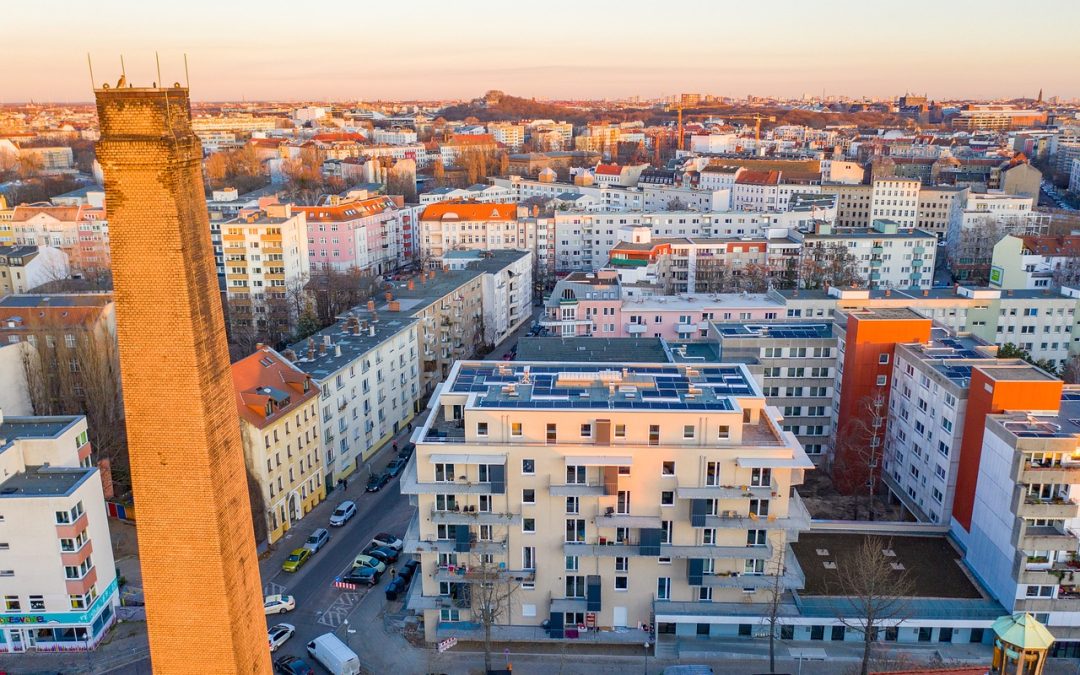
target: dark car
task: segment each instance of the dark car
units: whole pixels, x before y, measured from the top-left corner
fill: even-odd
[[[378,491],[390,481],[390,475],[384,471],[376,474],[372,474],[367,483],[366,488],[366,492],[374,492]]]
[[[407,460],[411,456],[415,449],[415,444],[411,442],[406,442],[398,452],[398,457]]]
[[[341,578],[342,582],[353,584],[375,585],[379,580],[381,573],[375,567],[359,566],[353,568],[351,571]]]
[[[389,464],[386,471],[391,478],[395,477],[403,471],[406,465],[408,460],[401,458],[397,458]]]
[[[389,565],[397,560],[399,555],[398,551],[390,547],[375,547],[367,551],[366,554],[380,560],[389,566]]]
[[[299,657],[286,655],[281,657],[274,661],[274,670],[282,675],[314,675],[314,669]]]
[[[395,577],[385,588],[385,595],[387,600],[395,600],[407,589],[407,581],[399,577]]]

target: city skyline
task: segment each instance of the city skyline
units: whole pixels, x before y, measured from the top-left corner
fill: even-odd
[[[1040,65],[1006,47],[1016,29],[1003,3],[989,2],[975,14],[958,7],[914,1],[902,14],[892,6],[860,5],[842,0],[819,4],[810,13],[794,2],[771,3],[768,8],[741,7],[738,13],[701,3],[678,15],[658,15],[642,22],[641,12],[623,6],[618,13],[560,3],[547,7],[551,20],[579,27],[568,31],[545,30],[535,13],[482,1],[468,15],[424,16],[439,6],[423,2],[412,16],[376,7],[352,22],[334,20],[346,7],[302,25],[287,20],[283,3],[236,2],[227,14],[205,0],[196,0],[182,17],[167,16],[158,8],[108,0],[92,13],[76,9],[58,23],[47,54],[24,30],[11,36],[10,79],[0,102],[88,102],[87,52],[94,58],[96,82],[115,82],[123,53],[129,82],[146,85],[157,79],[154,52],[160,53],[163,80],[184,80],[183,54],[187,53],[196,100],[418,100],[471,98],[490,88],[545,99],[656,97],[687,91],[739,97],[749,94],[790,98],[807,95],[888,97],[911,91],[939,99],[985,99],[1035,97],[1039,91],[1066,99],[1080,96],[1080,82],[1065,67],[1077,60],[1078,50],[1065,31],[1080,20],[1080,7],[1050,7],[1059,19],[1041,27]],[[11,25],[38,25],[56,20],[47,4],[12,7]],[[853,16],[846,33],[838,32],[836,18]]]

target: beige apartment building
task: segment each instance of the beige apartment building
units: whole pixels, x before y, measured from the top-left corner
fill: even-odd
[[[767,404],[751,373],[743,365],[662,365],[595,363],[457,362],[434,398],[428,418],[412,435],[418,450],[403,474],[401,489],[419,509],[405,536],[405,551],[419,555],[422,583],[414,584],[406,606],[424,613],[427,640],[482,635],[480,614],[493,608],[492,595],[503,599],[492,638],[521,641],[576,637],[588,630],[590,639],[641,645],[662,635],[737,636],[748,612],[761,615],[778,573],[782,589],[801,588],[804,576],[787,545],[809,526],[809,515],[792,489],[813,466],[794,435],[783,430],[779,413]]]

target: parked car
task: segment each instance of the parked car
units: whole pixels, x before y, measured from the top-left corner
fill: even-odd
[[[396,600],[406,589],[407,585],[407,581],[399,577],[395,577],[385,588],[385,596],[387,600]]]
[[[372,547],[369,545],[370,550],[365,550],[366,554],[383,562],[384,564],[389,565],[397,560],[399,554],[397,550],[389,547]]]
[[[303,547],[310,550],[312,554],[317,553],[328,541],[330,537],[328,530],[324,528],[316,528],[307,539]]]
[[[282,565],[282,569],[287,572],[296,572],[308,561],[311,555],[311,551],[306,548],[297,548],[292,551]]]
[[[375,474],[372,474],[367,483],[366,488],[366,492],[377,492],[390,481],[390,476],[386,471]]]
[[[402,472],[407,464],[408,460],[401,458],[397,458],[389,464],[386,471],[392,479]]]
[[[398,573],[398,576],[403,577],[408,580],[415,574],[420,565],[420,561],[415,559],[410,559],[402,566]]]
[[[331,516],[330,521],[330,526],[342,526],[356,514],[356,504],[350,500],[346,500],[339,504]]]
[[[314,675],[315,671],[309,664],[299,657],[286,655],[274,660],[274,665],[275,671],[281,675]]]
[[[371,556],[364,554],[359,554],[354,560],[353,566],[358,567],[363,566],[376,568],[381,573],[386,570],[386,564],[379,560]]]
[[[267,615],[284,613],[295,609],[295,599],[292,595],[275,594],[264,597],[264,613]]]
[[[363,566],[353,567],[351,571],[341,578],[342,582],[353,584],[375,585],[379,580],[381,576],[381,571],[373,567]]]
[[[399,551],[403,549],[403,544],[402,540],[389,533],[383,532],[375,534],[371,541],[380,546],[385,546],[393,548]]]
[[[281,645],[285,643],[295,632],[295,628],[292,624],[281,623],[273,626],[268,629],[268,635],[270,650],[272,653]]]
[[[402,458],[407,460],[411,456],[415,449],[415,444],[411,442],[406,442],[401,448],[398,452],[398,457]]]

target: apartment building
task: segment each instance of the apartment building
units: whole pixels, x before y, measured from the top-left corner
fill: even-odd
[[[321,436],[323,489],[331,491],[338,481],[348,477],[374,454],[378,447],[408,423],[416,413],[421,391],[419,327],[417,319],[398,313],[392,316],[376,311],[372,300],[366,308],[355,308],[335,324],[292,346],[281,355],[310,378],[320,394],[317,402]]]
[[[917,229],[934,233],[939,242],[944,242],[950,229],[954,227],[960,221],[970,193],[970,188],[964,186],[942,185],[931,186],[925,185],[920,188],[918,195],[917,216]]]
[[[1011,398],[1018,411],[1001,412],[991,403],[984,404],[986,414],[980,422],[980,461],[974,469],[977,480],[969,522],[967,564],[985,581],[990,592],[1010,611],[1030,613],[1049,627],[1057,641],[1054,654],[1075,657],[1080,647],[1080,592],[1075,581],[1078,516],[1077,493],[1080,477],[1076,460],[1080,439],[1080,389],[1048,379],[1041,383],[1016,386]],[[973,373],[973,392],[985,383],[1003,379],[994,371]]]
[[[744,364],[757,381],[768,404],[777,408],[783,415],[782,429],[796,436],[809,457],[817,464],[829,456],[835,436],[833,421],[833,398],[838,359],[837,339],[832,322],[794,322],[777,321],[767,323],[715,322],[710,333],[718,342],[721,362]]]
[[[366,273],[383,274],[393,271],[404,263],[405,237],[402,215],[393,199],[385,196],[365,197],[339,199],[333,196],[328,204],[313,206],[293,206],[293,211],[305,214],[307,226],[307,247],[311,270],[330,269],[342,272],[354,268]]]
[[[1080,236],[1021,236],[1007,235],[994,245],[991,263],[990,286],[1006,289],[1045,289],[1064,285],[1075,286],[1080,283]]]
[[[252,331],[285,337],[293,332],[309,275],[308,233],[305,212],[295,211],[292,204],[269,204],[263,209],[242,210],[236,218],[220,222],[211,222],[211,236],[218,273],[229,307],[228,320],[234,335]]]
[[[504,178],[488,178],[492,184],[512,191],[514,201],[518,202],[536,198],[573,204],[577,198],[590,203],[586,206],[574,205],[589,211],[667,211],[673,201],[682,202],[688,208],[695,208],[702,211],[730,210],[731,191],[727,190],[700,189],[689,186],[680,186],[645,184],[637,186],[624,186],[612,184],[594,185],[581,181],[573,183],[556,182],[556,172],[552,170],[547,174],[542,173],[538,180],[515,176]]]
[[[559,212],[555,213],[555,268],[557,272],[593,271],[607,264],[613,248],[621,243],[647,244],[657,237],[697,239],[739,238],[782,239],[799,228],[813,228],[824,214],[808,204],[785,212],[721,212],[705,213],[690,211],[662,212],[635,211],[603,213]]]
[[[394,127],[392,128],[377,128],[372,131],[371,138],[372,143],[383,145],[404,145],[417,143],[417,131],[407,128]]]
[[[995,359],[997,348],[969,335],[956,334],[935,326],[927,343],[897,344],[894,350],[891,380],[892,396],[887,414],[887,428],[884,446],[882,479],[895,499],[920,521],[948,524],[951,520],[958,479],[969,398],[979,396],[971,392],[972,370],[978,368],[1011,368],[1017,383],[1027,376],[1044,377],[1020,360]]]
[[[418,196],[419,204],[426,206],[433,203],[450,201],[463,202],[473,202],[489,204],[494,203],[506,203],[514,200],[512,192],[507,188],[495,185],[476,184],[465,188],[447,187],[441,187],[422,193]]]
[[[835,247],[840,247],[855,257],[858,273],[870,288],[928,288],[932,286],[937,246],[937,239],[932,233],[904,226],[893,220],[875,219],[871,227],[837,229],[828,224],[818,224],[814,231],[792,233],[792,237],[802,244],[805,256],[813,256],[815,250],[830,251]]]
[[[319,389],[310,376],[292,364],[272,348],[260,344],[253,354],[232,364],[232,375],[247,469],[260,487],[266,525],[267,543],[272,544],[278,540],[326,496],[322,465],[321,432],[319,420]]]
[[[438,202],[426,206],[419,216],[419,237],[421,256],[426,259],[440,258],[450,251],[463,249],[474,250],[532,250],[535,245],[535,235],[527,230],[531,222],[527,219],[518,217],[518,206],[514,203]]]
[[[61,250],[50,246],[0,246],[0,296],[16,293],[25,293],[29,290],[46,283],[68,278],[69,274],[68,256]]]
[[[26,417],[4,417],[0,412],[0,465],[4,477],[0,485],[0,539],[4,544],[0,553],[0,592],[6,604],[0,628],[0,652],[93,650],[115,622],[119,597],[101,476],[93,460],[84,416]]]
[[[488,132],[496,142],[501,144],[514,152],[519,151],[525,140],[525,127],[521,125],[509,123],[490,123],[486,126]]]
[[[873,185],[857,183],[852,184],[828,182],[823,182],[820,188],[821,195],[834,195],[837,200],[837,211],[835,223],[839,227],[867,227],[871,222]]]
[[[110,261],[108,226],[105,209],[86,205],[71,207],[63,206],[19,205],[13,208],[11,219],[11,229],[15,245],[59,248],[67,255],[72,276],[79,278],[101,276],[109,273]]]
[[[451,166],[456,164],[461,156],[470,152],[489,154],[498,150],[498,143],[492,135],[483,133],[469,134],[453,134],[449,141],[439,146],[439,156],[445,166]]]
[[[892,220],[902,227],[909,228],[916,228],[918,213],[919,193],[921,185],[920,180],[890,177],[873,181],[871,193],[870,215],[871,221],[881,219]]]
[[[793,435],[781,429],[779,413],[767,405],[751,375],[743,366],[587,363],[462,362],[455,365],[431,406],[431,413],[413,437],[418,449],[403,474],[401,488],[419,509],[405,536],[405,551],[420,556],[422,571],[406,605],[424,615],[427,640],[477,634],[476,614],[485,602],[476,584],[497,580],[513,586],[514,601],[491,631],[494,639],[509,639],[524,626],[533,640],[539,626],[556,639],[595,630],[597,641],[639,644],[654,638],[640,626],[655,626],[656,636],[734,636],[740,631],[731,603],[760,614],[777,571],[782,588],[798,588],[804,579],[787,546],[810,521],[793,488],[812,465]]]
[[[954,222],[945,239],[946,251],[950,258],[950,266],[957,279],[962,281],[970,279],[977,283],[986,283],[991,272],[991,264],[994,246],[1001,238],[1008,234],[1019,236],[1041,236],[1047,233],[1050,220],[1049,215],[1034,211],[1034,199],[1030,197],[1016,196],[995,191],[986,193],[970,193],[959,221]]]
[[[1080,195],[1080,158],[1071,160],[1070,168],[1068,190],[1074,195]]]

